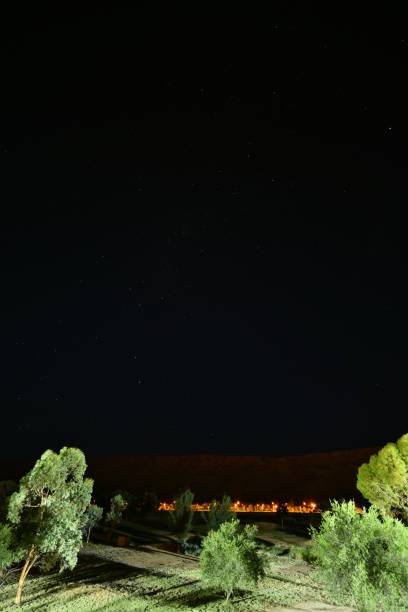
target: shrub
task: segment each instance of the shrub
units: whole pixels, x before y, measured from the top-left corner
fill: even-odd
[[[180,553],[193,556],[199,556],[202,549],[202,538],[196,535],[191,537],[180,545]]]
[[[236,515],[231,509],[231,498],[224,495],[220,503],[215,500],[211,502],[210,509],[208,512],[203,512],[202,516],[207,526],[207,531],[216,530],[219,528],[222,523],[230,521],[236,517]]]
[[[169,513],[170,526],[174,533],[178,534],[179,537],[183,542],[191,528],[193,517],[193,513],[192,504],[194,499],[194,495],[188,488],[176,498],[174,510]]]
[[[115,497],[119,495],[126,503],[126,509],[128,510],[133,508],[134,510],[137,506],[137,496],[131,492],[127,490],[123,489],[118,489],[113,492],[113,497]]]
[[[377,507],[372,507],[361,515],[356,512],[354,502],[342,502],[332,501],[331,510],[324,513],[319,531],[311,527],[312,543],[311,555],[315,554],[318,575],[328,591],[341,603],[348,603],[360,610],[383,610],[388,612],[404,609],[402,603],[408,599],[408,528],[400,521],[384,514]]]
[[[211,586],[224,591],[227,601],[235,589],[257,584],[258,580],[264,575],[265,557],[258,552],[255,537],[257,530],[256,526],[246,525],[243,529],[236,518],[231,521],[224,522],[217,531],[211,531],[203,541],[203,547],[200,557],[200,566],[203,579]]]
[[[128,505],[127,501],[124,498],[120,493],[111,498],[111,505],[110,510],[106,513],[106,522],[112,526],[116,525],[121,522],[123,512],[125,511]]]

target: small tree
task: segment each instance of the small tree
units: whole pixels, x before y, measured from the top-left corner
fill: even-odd
[[[170,525],[174,533],[176,533],[183,542],[186,539],[187,535],[191,528],[193,517],[193,511],[192,506],[194,498],[194,494],[188,489],[178,495],[175,501],[175,506],[173,511],[170,511],[169,516]]]
[[[113,497],[119,496],[117,495],[121,496],[126,503],[126,509],[129,509],[135,506],[137,502],[137,496],[131,492],[127,490],[123,489],[114,490]]]
[[[84,478],[86,467],[84,455],[79,449],[64,447],[58,454],[50,450],[46,451],[36,463],[31,471],[21,479],[19,490],[11,496],[8,508],[8,520],[13,527],[19,547],[18,552],[25,560],[20,576],[16,596],[16,604],[20,605],[22,592],[27,575],[35,563],[41,562],[49,568],[59,562],[61,571],[67,568],[71,569],[76,565],[78,552],[82,543],[82,534],[83,516],[91,500],[93,480]]]
[[[311,528],[312,542],[311,552],[315,557],[320,579],[326,588],[339,602],[354,605],[360,610],[388,610],[404,610],[403,602],[408,601],[408,528],[400,521],[389,516],[382,514],[380,510],[373,506],[361,515],[357,513],[354,502],[342,502],[332,501],[331,510],[323,513],[320,529]]]
[[[396,514],[408,520],[408,434],[404,434],[396,443],[388,443],[376,454],[371,456],[368,463],[364,463],[358,470],[357,487],[364,497],[390,515]]]
[[[202,512],[202,516],[207,526],[208,531],[215,530],[219,528],[221,524],[232,520],[236,518],[236,514],[231,510],[231,497],[224,495],[220,503],[215,500],[211,502],[209,512]]]
[[[113,526],[119,524],[122,518],[123,513],[126,509],[128,505],[127,501],[123,497],[120,493],[111,498],[111,504],[109,512],[106,515],[106,522]]]
[[[103,515],[103,508],[95,504],[90,504],[86,510],[84,516],[83,531],[86,538],[86,542],[89,543],[90,536],[91,530],[97,526],[101,522]]]
[[[258,552],[255,540],[257,529],[255,525],[247,525],[242,529],[239,520],[234,519],[231,521],[225,522],[215,531],[210,531],[203,543],[203,547],[200,557],[200,564],[202,576],[207,583],[216,588],[224,591],[227,601],[235,589],[257,584],[258,580],[264,576],[265,558]]]

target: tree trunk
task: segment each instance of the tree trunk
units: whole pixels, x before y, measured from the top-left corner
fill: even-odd
[[[35,552],[35,543],[31,547],[27,558],[22,569],[19,580],[18,585],[15,601],[16,605],[21,605],[21,600],[22,592],[26,578],[36,559]]]

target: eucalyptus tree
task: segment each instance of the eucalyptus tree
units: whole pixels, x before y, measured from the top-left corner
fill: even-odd
[[[8,521],[15,533],[19,556],[24,560],[17,587],[16,604],[20,604],[23,589],[27,576],[34,565],[39,564],[50,569],[59,563],[60,571],[74,568],[77,562],[78,552],[82,543],[84,515],[91,501],[93,481],[85,476],[86,464],[84,455],[80,449],[63,447],[58,454],[48,449],[35,464],[31,471],[21,479],[19,489],[11,496],[8,507]]]
[[[388,443],[376,454],[372,455],[367,463],[360,466],[357,478],[357,488],[370,502],[390,515],[398,515],[408,520],[408,433],[398,439],[396,443]]]

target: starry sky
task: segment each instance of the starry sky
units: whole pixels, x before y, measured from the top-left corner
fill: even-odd
[[[291,454],[382,445],[406,432],[408,336],[405,263],[407,183],[407,91],[408,27],[398,11],[339,13],[332,7],[310,9],[305,3],[276,2],[269,17],[257,11],[223,15],[209,5],[185,8],[149,3],[128,10],[120,1],[109,9],[32,9],[2,20],[2,94],[0,130],[2,294],[1,355],[2,455],[27,455],[70,444],[92,454],[188,453]]]

